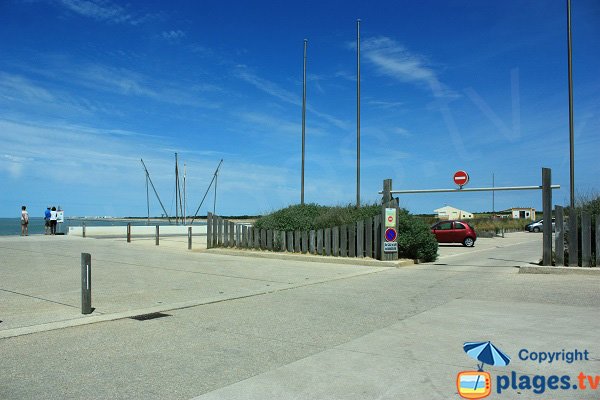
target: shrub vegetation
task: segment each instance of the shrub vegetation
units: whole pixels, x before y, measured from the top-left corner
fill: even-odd
[[[255,224],[255,228],[288,231],[299,230],[303,231],[330,228],[350,224],[373,217],[381,213],[381,206],[376,204],[362,206],[357,208],[353,205],[330,207],[313,204],[293,205],[258,218]],[[421,220],[409,214],[407,210],[400,209],[398,237],[399,257],[418,259],[425,261],[434,261],[437,257],[438,244],[428,225]]]

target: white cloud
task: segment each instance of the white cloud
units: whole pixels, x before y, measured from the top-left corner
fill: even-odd
[[[171,30],[169,31],[163,31],[161,35],[163,39],[170,40],[175,40],[180,39],[186,36],[186,35],[183,31],[179,30]]]
[[[238,66],[234,72],[236,77],[254,86],[264,92],[285,102],[299,107],[302,105],[301,94],[295,94],[282,88],[278,85],[272,82],[262,78],[252,73],[244,66]],[[307,105],[307,111],[313,114],[331,124],[343,130],[347,130],[352,126],[348,122],[340,119],[329,114],[318,111],[309,105]]]
[[[41,87],[30,80],[18,75],[10,74],[0,71],[0,97],[12,101],[32,100],[41,101],[55,101],[55,97],[47,90]]]
[[[367,104],[371,106],[384,109],[396,108],[400,108],[405,105],[404,104],[403,102],[396,102],[384,101],[370,100],[366,102],[368,103]]]
[[[137,25],[142,22],[148,19],[149,15],[140,16],[130,13],[123,7],[108,0],[60,0],[56,3],[62,6],[70,11],[83,16],[95,19],[95,20],[113,23],[125,23],[133,25]]]
[[[420,55],[410,52],[403,46],[392,39],[385,37],[366,38],[361,44],[362,53],[368,62],[372,63],[380,74],[386,75],[403,82],[414,83],[424,85],[430,89],[435,98],[456,98],[458,95],[441,82],[434,69],[429,66],[426,58]]]
[[[276,84],[260,77],[252,73],[244,66],[238,66],[235,70],[235,76],[240,79],[254,86],[260,90],[285,102],[295,105],[302,105],[300,95],[287,91]]]

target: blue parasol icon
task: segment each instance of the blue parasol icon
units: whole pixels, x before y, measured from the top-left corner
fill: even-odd
[[[485,364],[497,366],[507,366],[510,362],[510,358],[489,341],[485,342],[466,342],[463,346],[464,351],[471,357],[481,362],[481,366],[478,365],[479,371],[483,371],[483,365]]]

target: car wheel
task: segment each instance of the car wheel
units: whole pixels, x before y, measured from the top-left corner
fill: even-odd
[[[464,239],[463,244],[464,246],[469,247],[473,247],[475,242],[473,238],[469,237],[468,237]]]
[[[540,232],[540,228],[539,227],[535,227],[533,230],[533,232]]]

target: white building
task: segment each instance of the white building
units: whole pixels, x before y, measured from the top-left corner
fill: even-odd
[[[451,206],[446,206],[433,211],[437,213],[437,217],[442,220],[470,219],[474,218],[473,217],[473,213],[463,210],[458,209]]]
[[[536,212],[535,208],[519,207],[514,207],[506,211],[511,213],[513,219],[525,219],[536,220]]]

